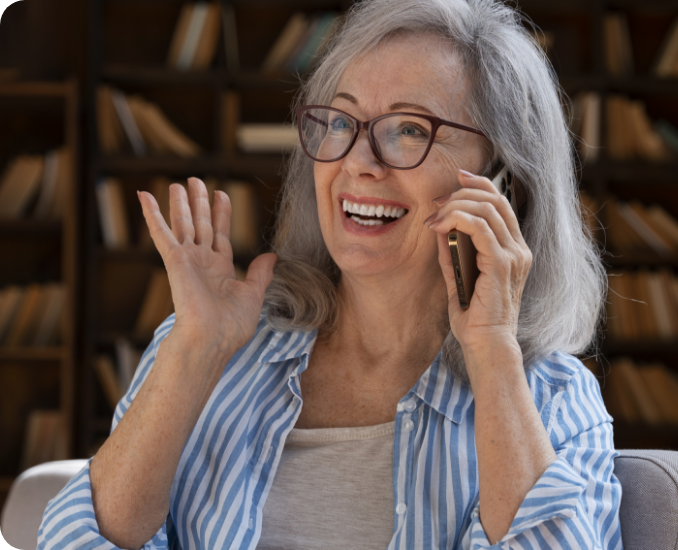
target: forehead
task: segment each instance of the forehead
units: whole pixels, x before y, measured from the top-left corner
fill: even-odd
[[[350,94],[358,99],[358,106],[365,111],[364,116],[374,116],[389,110],[389,106],[396,103],[413,103],[425,106],[438,116],[459,116],[463,110],[466,87],[463,69],[449,42],[431,33],[390,37],[382,42],[377,48],[353,60],[341,75],[336,91]]]

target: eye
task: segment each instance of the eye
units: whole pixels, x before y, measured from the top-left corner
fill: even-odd
[[[351,123],[348,119],[339,116],[333,119],[330,123],[331,128],[335,130],[348,129],[352,127]]]
[[[428,133],[423,129],[417,125],[411,123],[407,123],[400,126],[400,134],[405,136],[420,137],[428,137]]]

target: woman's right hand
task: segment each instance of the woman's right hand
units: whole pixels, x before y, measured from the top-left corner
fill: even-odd
[[[150,235],[164,262],[169,277],[176,318],[173,330],[178,329],[192,342],[207,341],[233,353],[247,343],[254,335],[261,311],[265,291],[272,279],[276,255],[271,253],[262,254],[250,263],[245,281],[237,281],[230,240],[231,204],[227,194],[216,190],[211,213],[207,189],[202,181],[194,177],[188,179],[188,194],[183,186],[175,183],[170,186],[170,212],[171,230],[167,225],[153,196],[145,191],[138,193]]]

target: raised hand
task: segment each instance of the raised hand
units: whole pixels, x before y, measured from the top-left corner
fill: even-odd
[[[230,241],[231,204],[227,194],[222,191],[215,191],[213,207],[210,211],[208,194],[204,183],[197,178],[188,178],[188,194],[181,184],[170,185],[170,212],[171,230],[167,225],[153,196],[146,192],[138,192],[144,216],[154,243],[162,257],[168,273],[175,310],[176,319],[173,330],[178,330],[195,342],[209,341],[233,352],[243,346],[254,334],[261,310],[265,291],[271,280],[276,257],[273,253],[262,254],[251,262],[244,281],[237,281]]]

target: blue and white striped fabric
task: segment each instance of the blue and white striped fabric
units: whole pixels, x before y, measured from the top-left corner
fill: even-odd
[[[440,354],[397,406],[393,453],[394,531],[388,549],[534,549],[541,548],[622,549],[619,518],[621,487],[613,473],[614,457],[611,420],[603,405],[597,380],[575,357],[558,352],[528,368],[528,380],[541,420],[558,455],[526,497],[504,539],[491,546],[478,519],[478,467],[474,435],[474,400],[469,386],[459,382],[440,362]],[[170,512],[164,525],[143,549],[255,549],[261,532],[262,510],[274,478],[287,434],[294,426],[301,409],[300,376],[306,368],[317,331],[273,331],[262,316],[254,337],[227,365],[186,444],[172,485]],[[92,502],[88,463],[47,506],[39,531],[38,550],[113,549],[117,548],[99,533]],[[169,334],[174,322],[173,314],[156,330],[154,339],[144,354],[131,386],[114,413],[113,430],[128,408],[152,368],[160,342]]]

